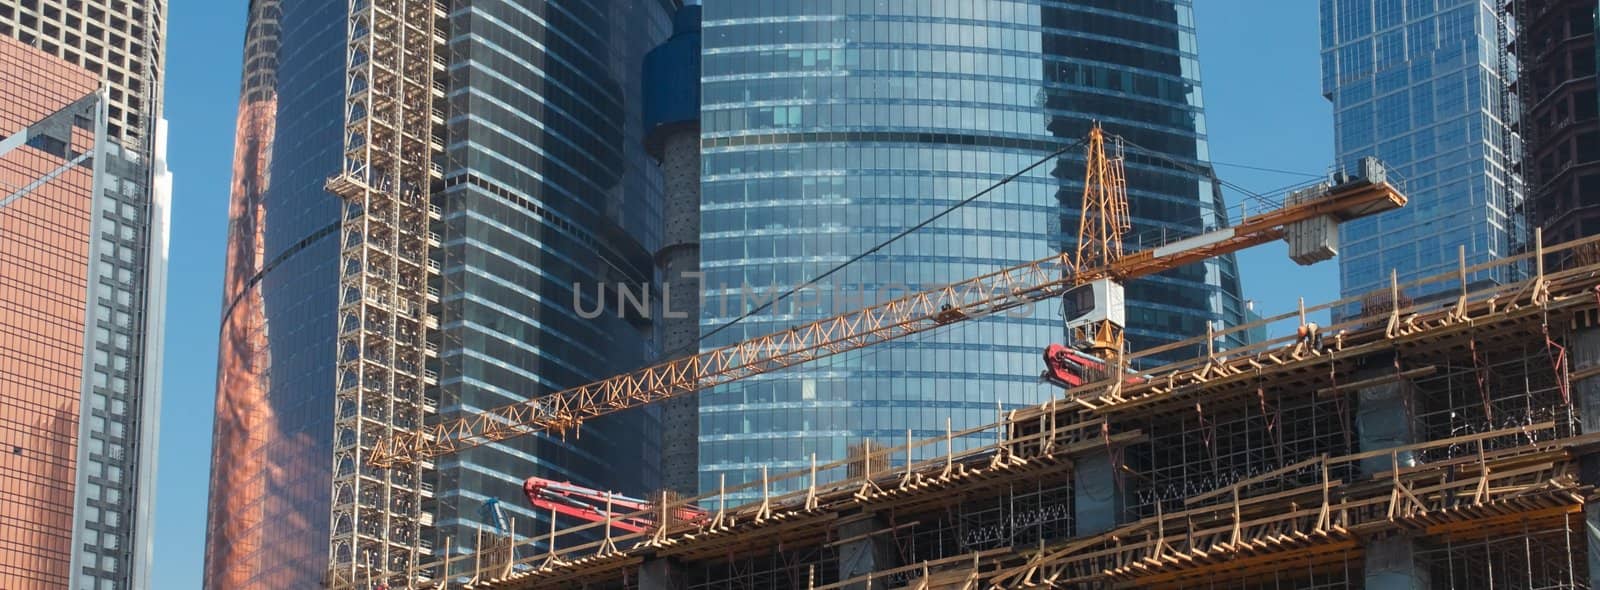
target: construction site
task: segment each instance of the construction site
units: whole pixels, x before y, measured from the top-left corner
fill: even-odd
[[[1327,327],[1322,339],[1289,337],[1162,367],[1136,383],[1117,380],[1088,385],[1047,404],[998,416],[994,425],[888,448],[863,445],[854,459],[771,476],[753,487],[763,499],[737,507],[719,502],[732,488],[628,513],[606,513],[590,524],[510,535],[498,549],[419,563],[407,583],[429,588],[999,588],[1032,587],[1276,588],[1589,588],[1587,452],[1597,440],[1580,416],[1594,403],[1600,266],[1537,274],[1521,284],[1462,292],[1452,300],[1401,307]],[[803,482],[803,491],[780,494],[765,491],[788,479]],[[616,524],[623,521],[651,524],[630,534]],[[1593,240],[1551,248],[1546,255],[1592,244]],[[1307,308],[1308,314],[1349,301]],[[1451,281],[1482,269],[1464,268]]]
[[[1307,307],[1303,312],[1262,320],[1302,324],[1310,330],[1070,389],[1059,400],[1001,413],[992,425],[891,447],[857,444],[850,459],[791,473],[771,473],[762,482],[640,506],[605,494],[590,495],[603,503],[551,508],[551,522],[564,525],[537,531],[526,524],[481,530],[473,554],[456,556],[448,545],[398,573],[367,570],[394,588],[871,588],[1153,587],[1152,588],[1588,588],[1593,459],[1589,453],[1598,438],[1584,418],[1600,399],[1600,264],[1546,273],[1539,259],[1594,247],[1586,238],[1494,264],[1530,263],[1536,269],[1527,281],[1480,289],[1469,278],[1486,269],[1462,265],[1454,274],[1428,279],[1452,286],[1454,295],[1425,303],[1408,303],[1403,292],[1422,285],[1394,285],[1387,299],[1368,297]],[[482,421],[453,432],[421,430],[408,446],[384,446],[378,461],[388,465],[422,465],[429,458],[503,435],[483,429],[489,423],[539,429],[692,387],[692,375],[715,370],[705,364],[674,381],[631,380],[570,407],[527,406],[526,421]],[[1320,328],[1303,317],[1353,303],[1376,311]],[[1383,184],[1360,190],[1391,204],[1404,199]],[[729,493],[756,492],[760,501],[730,506]],[[756,359],[794,348],[747,350]],[[775,494],[773,488],[797,482],[802,491]],[[1171,346],[1215,342],[1216,333]],[[1163,350],[1127,354],[1128,363]],[[884,322],[882,330],[901,330],[906,323]]]
[[[432,0],[351,0],[344,170],[328,187],[344,199],[340,349],[328,585],[335,588],[949,589],[1012,588],[1592,588],[1600,570],[1600,504],[1593,503],[1600,453],[1600,266],[1592,256],[1600,237],[1546,246],[1539,237],[1520,255],[1469,266],[1464,253],[1452,272],[1206,334],[1147,350],[1125,350],[1122,283],[1262,244],[1287,240],[1291,259],[1307,265],[1336,255],[1338,224],[1405,206],[1404,186],[1374,160],[1241,214],[1230,227],[1124,252],[1129,222],[1120,142],[1097,126],[1083,142],[1087,166],[1077,249],[495,410],[448,420],[436,415],[437,264],[432,260],[443,114],[443,40],[430,24],[444,19],[445,7]],[[1029,408],[996,409],[993,424],[902,442],[854,441],[849,458],[684,497],[668,494],[644,500],[530,478],[528,500],[551,515],[542,528],[510,518],[467,539],[433,538],[434,461],[457,451],[539,431],[576,434],[588,418],[690,396],[711,387],[983,318],[1025,305],[1066,301],[1065,344],[1043,351],[1044,379],[1061,386],[1058,397]],[[1220,350],[1224,336],[1267,327],[1287,335]],[[1479,280],[1506,268],[1522,280],[1498,284]],[[1203,352],[1171,363],[1175,351]],[[732,506],[730,495],[760,499]]]
[[[1531,266],[1531,277],[1514,284],[1475,288],[1471,277],[1489,269],[1483,264],[1425,280],[1451,294],[1417,304],[1404,294],[1425,284],[1393,285],[1389,293],[1325,303],[1262,322],[1302,326],[1292,335],[1134,373],[1112,369],[1040,406],[998,413],[992,425],[894,446],[856,445],[852,458],[698,496],[639,504],[600,493],[564,509],[552,504],[548,531],[517,524],[479,531],[475,553],[461,557],[445,547],[427,547],[402,571],[360,568],[393,588],[872,588],[1152,587],[1161,588],[1591,588],[1587,554],[1595,427],[1584,422],[1600,393],[1595,360],[1600,358],[1600,264],[1547,272],[1539,260],[1594,248],[1592,237],[1490,264]],[[910,298],[816,326],[642,371],[470,420],[420,429],[369,449],[367,471],[426,465],[434,457],[532,429],[574,428],[584,418],[694,391],[699,383],[722,382],[917,331],[918,327],[976,318],[1032,295],[1057,297],[1074,282],[1065,257],[1007,270],[944,291]],[[1405,199],[1388,184],[1360,181],[1315,200],[1318,214],[1339,216],[1400,205]],[[1352,304],[1368,311],[1330,326],[1314,326],[1305,317]],[[1164,347],[1113,358],[1117,369],[1165,351]],[[760,501],[732,507],[723,499],[735,492],[759,493]],[[1220,333],[1169,346],[1207,346]],[[1305,219],[1307,211],[1289,205],[1287,219]],[[1104,268],[1128,269],[1136,253]],[[802,491],[772,493],[786,483]]]

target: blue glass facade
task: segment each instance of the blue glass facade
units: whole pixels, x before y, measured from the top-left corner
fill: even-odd
[[[440,321],[442,412],[494,407],[598,379],[636,366],[652,355],[650,324],[641,318],[578,319],[573,311],[573,284],[648,284],[652,270],[649,253],[659,234],[660,180],[643,147],[638,75],[644,53],[667,36],[667,7],[657,0],[561,1],[472,0],[451,3],[448,124]],[[346,19],[344,3],[321,0],[254,0],[251,5],[235,162],[207,537],[207,588],[319,588],[326,570],[338,274],[339,204],[323,184],[341,165]],[[648,410],[595,421],[584,427],[581,438],[526,437],[441,460],[435,485],[438,533],[468,551],[483,501],[496,497],[526,535],[538,520],[521,499],[521,480],[535,474],[639,495],[656,486],[656,417]]]
[[[1161,156],[1130,150],[1127,165],[1133,227],[1128,248],[1217,227],[1225,215],[1206,175],[1208,160],[1191,3],[1156,0],[874,2],[865,0],[704,1],[702,115],[703,185],[701,251],[706,284],[701,333],[708,333],[778,293],[786,291],[1085,135],[1094,119],[1103,121],[1108,131]],[[947,415],[959,429],[991,422],[998,407],[1037,403],[1057,392],[1038,381],[1041,349],[1065,335],[1055,303],[1035,307],[1027,316],[986,319],[701,393],[701,491],[758,479],[763,465],[777,472],[844,458],[849,446],[869,437],[888,442],[943,434]],[[1061,158],[789,299],[707,339],[701,346],[722,345],[884,299],[1046,256],[1074,245],[1083,174],[1081,149]],[[1204,334],[1206,325],[1234,325],[1243,316],[1233,258],[1223,258],[1129,285],[1129,333],[1133,348]]]
[[[652,325],[647,316],[607,313],[585,320],[574,306],[574,288],[583,299],[582,310],[596,309],[596,285],[627,285],[635,293],[652,282],[652,252],[660,236],[661,179],[644,149],[641,76],[644,55],[670,33],[669,12],[657,0],[475,0],[458,4],[450,16],[451,55],[443,247],[441,413],[494,408],[590,382],[639,366],[654,356]],[[658,410],[652,408],[599,419],[585,425],[580,436],[530,435],[445,457],[439,464],[439,536],[452,538],[459,551],[471,549],[483,502],[494,497],[524,535],[544,529],[549,513],[535,513],[522,498],[522,480],[535,475],[640,496],[658,487]]]
[[[255,0],[251,5],[236,145],[220,350],[207,537],[205,583],[208,588],[313,588],[321,583],[327,559],[335,323],[338,277],[338,201],[323,189],[324,181],[341,167],[344,19],[344,4],[310,0]]]
[[[1507,215],[1521,200],[1519,185],[1506,174],[1506,148],[1512,144],[1503,119],[1502,34],[1497,28],[1496,2],[1473,0],[1320,0],[1323,91],[1334,107],[1336,161],[1350,169],[1361,156],[1378,156],[1402,182],[1410,203],[1402,209],[1344,224],[1341,228],[1340,280],[1342,296],[1352,296],[1388,286],[1391,269],[1402,282],[1449,271],[1457,265],[1459,247],[1465,246],[1469,266],[1511,253],[1512,220]],[[1504,281],[1505,276],[1480,276],[1475,280]],[[1410,296],[1428,295],[1426,288]]]

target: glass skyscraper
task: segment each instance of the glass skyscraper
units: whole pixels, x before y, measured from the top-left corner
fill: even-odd
[[[233,170],[209,501],[204,582],[206,588],[287,588],[320,586],[327,557],[339,247],[339,200],[323,189],[326,178],[340,169],[343,77],[344,4],[304,0],[253,0],[249,7]]]
[[[1520,202],[1520,184],[1507,172],[1507,153],[1519,149],[1506,127],[1504,37],[1495,2],[1476,0],[1321,0],[1322,90],[1334,107],[1336,161],[1349,170],[1363,156],[1378,156],[1411,199],[1405,208],[1341,225],[1340,280],[1342,296],[1352,296],[1387,287],[1392,269],[1401,283],[1451,270],[1457,265],[1459,247],[1465,246],[1468,265],[1510,254],[1515,220],[1508,215]],[[1476,281],[1504,281],[1505,276],[1477,276]],[[1433,290],[1452,287],[1448,282],[1431,286]],[[1425,289],[1407,295],[1428,296]]]
[[[643,55],[668,34],[668,9],[661,0],[469,0],[454,3],[444,30],[450,41],[443,223],[439,225],[441,414],[500,406],[632,369],[652,354],[650,324],[643,317],[580,319],[573,308],[574,286],[647,284],[651,276],[650,249],[659,233],[660,179],[643,148],[639,77]],[[327,564],[339,273],[340,203],[323,185],[341,166],[346,18],[346,3],[321,0],[253,0],[250,7],[234,170],[206,552],[205,587],[223,589],[319,587]],[[587,424],[579,437],[523,437],[438,461],[436,555],[449,535],[457,551],[471,550],[484,502],[496,497],[525,537],[549,514],[534,514],[521,499],[520,481],[534,474],[639,495],[656,486],[654,413],[634,412]]]
[[[1183,0],[971,1],[888,2],[865,0],[704,1],[702,113],[703,186],[701,247],[706,296],[701,333],[709,334],[766,299],[794,287],[1086,135],[1094,119],[1125,140],[1133,230],[1128,249],[1221,226],[1226,216],[1211,183],[1191,3]],[[845,458],[848,447],[868,437],[889,442],[944,434],[946,416],[957,430],[994,421],[998,407],[1038,403],[1058,392],[1039,381],[1041,349],[1065,336],[1058,302],[1012,317],[991,317],[701,393],[701,492],[759,479],[762,465],[778,472]],[[702,347],[722,345],[899,295],[1049,255],[1074,246],[1083,174],[1082,149],[1075,150],[829,278],[817,286],[707,338]],[[1133,349],[1204,334],[1207,326],[1235,325],[1243,315],[1234,260],[1224,257],[1129,284],[1128,330]]]
[[[109,135],[116,143],[105,168],[112,177],[95,203],[89,313],[93,336],[84,362],[83,415],[78,447],[68,588],[122,589],[146,587],[152,562],[153,522],[157,433],[161,401],[167,249],[172,180],[165,158],[166,128],[162,110],[167,26],[166,0],[77,0],[52,2],[0,1],[0,33],[94,73],[107,90]]]
[[[589,320],[578,314],[573,289],[583,298],[582,309],[596,309],[596,285],[623,285],[636,294],[653,280],[651,253],[660,237],[661,174],[644,150],[641,76],[644,55],[670,34],[669,10],[661,0],[475,0],[458,4],[449,26],[452,55],[443,242],[441,414],[491,409],[595,381],[643,364],[654,356],[652,321],[640,314],[603,313]],[[658,409],[652,408],[605,417],[586,424],[580,435],[533,434],[462,452],[439,460],[439,535],[454,537],[456,548],[471,549],[478,525],[492,525],[479,514],[484,501],[496,497],[524,535],[544,530],[550,514],[533,510],[522,498],[522,480],[534,475],[640,496],[658,487]]]
[[[99,81],[93,73],[14,39],[0,36],[0,125],[10,137],[28,138],[27,144],[0,150],[0,179],[7,187],[0,198],[0,360],[0,449],[0,520],[0,587],[23,589],[68,588],[71,571],[78,447],[89,443],[80,440],[80,417],[93,409],[81,401],[86,334],[93,333],[85,314],[89,293],[95,189],[113,179],[92,158],[73,165],[78,154],[92,155],[109,146],[98,123],[104,120],[102,98],[95,96]],[[73,125],[73,114],[86,115],[88,125]],[[54,113],[66,113],[51,124],[44,121]]]

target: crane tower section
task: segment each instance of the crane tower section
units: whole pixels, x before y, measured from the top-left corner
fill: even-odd
[[[429,502],[430,461],[383,468],[372,467],[367,459],[373,445],[385,438],[418,430],[434,407],[427,392],[436,385],[436,349],[431,343],[438,326],[431,307],[437,303],[437,263],[431,259],[432,223],[439,219],[439,208],[432,204],[433,187],[443,178],[436,156],[442,151],[443,113],[445,79],[443,26],[447,13],[439,0],[348,0],[343,170],[326,184],[342,201],[338,318],[328,584],[332,588],[364,588],[402,585],[427,553],[426,540],[432,522],[424,504]]]
[[[1115,141],[1109,154],[1105,144],[1105,133],[1098,123],[1091,128],[1086,146],[1086,176],[1079,220],[1078,242],[1071,266],[1076,287],[1064,297],[1063,304],[1068,331],[1074,345],[1109,360],[1119,357],[1123,351],[1125,316],[1124,289],[1119,281],[1110,277],[1090,278],[1092,269],[1111,268],[1123,258],[1122,241],[1124,235],[1131,227],[1121,140]]]

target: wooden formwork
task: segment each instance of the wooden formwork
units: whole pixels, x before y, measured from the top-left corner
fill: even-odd
[[[1100,383],[1068,392],[1062,399],[1005,414],[993,425],[871,450],[871,455],[797,471],[683,500],[708,510],[707,520],[615,537],[602,522],[526,538],[542,553],[490,572],[474,571],[469,588],[626,587],[646,560],[669,559],[681,564],[724,562],[796,548],[826,548],[839,544],[838,523],[859,514],[893,514],[893,523],[877,534],[900,536],[971,500],[998,497],[1019,484],[1071,487],[1074,463],[1082,456],[1150,442],[1151,428],[1173,428],[1203,406],[1221,412],[1266,400],[1347,398],[1357,390],[1398,381],[1425,380],[1493,355],[1520,355],[1560,388],[1559,399],[1570,405],[1570,381],[1589,376],[1569,369],[1560,340],[1600,309],[1600,266],[1543,274],[1513,285],[1474,290],[1464,278],[1483,269],[1462,265],[1460,296],[1389,307],[1383,317],[1360,317],[1325,328],[1317,340],[1281,339],[1176,363],[1147,373],[1142,383]],[[1457,436],[1426,436],[1427,442],[1380,451],[1291,457],[1287,463],[1176,502],[1157,500],[1149,513],[1104,534],[937,556],[849,580],[816,569],[790,580],[790,587],[824,590],[874,584],[915,588],[1068,587],[1089,582],[1130,587],[1180,587],[1196,578],[1224,582],[1280,571],[1313,572],[1361,561],[1365,541],[1383,535],[1407,535],[1426,542],[1459,543],[1546,526],[1567,526],[1592,491],[1576,479],[1575,457],[1600,439],[1578,433],[1566,417]],[[1365,459],[1404,451],[1427,459],[1422,464],[1365,476],[1352,466]],[[734,508],[720,503],[730,492],[760,493],[760,500]],[[820,473],[847,471],[852,463],[861,471],[828,484]],[[802,482],[800,492],[771,493],[778,481]],[[999,432],[999,441],[962,446],[958,441]],[[447,587],[451,578],[440,575],[429,587]]]

